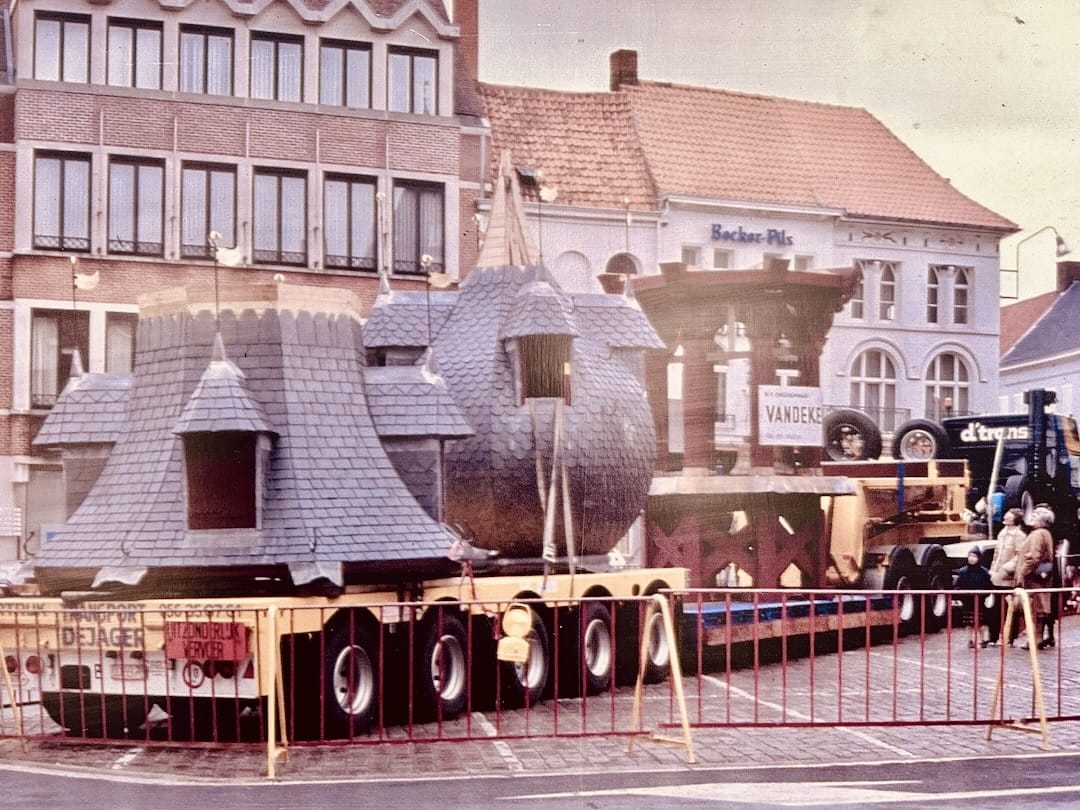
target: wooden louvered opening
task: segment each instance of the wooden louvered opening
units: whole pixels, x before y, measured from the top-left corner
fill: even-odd
[[[186,477],[188,528],[192,530],[250,528],[257,528],[256,480],[257,468],[256,444],[257,434],[245,432],[190,433],[183,437]]]

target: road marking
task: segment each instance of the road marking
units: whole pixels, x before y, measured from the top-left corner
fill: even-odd
[[[495,740],[491,743],[511,772],[523,772],[525,769],[523,764],[516,756],[508,743],[500,740]],[[482,712],[473,712],[471,716],[473,721],[479,726],[487,737],[496,737],[499,733]]]
[[[996,790],[941,792],[918,792],[883,789],[891,785],[918,785],[924,783],[899,781],[879,782],[801,782],[787,783],[765,782],[716,782],[700,784],[677,784],[662,786],[634,788],[621,788],[498,797],[503,801],[528,800],[526,801],[613,796],[625,797],[630,796],[688,799],[697,801],[732,802],[790,807],[889,804],[905,802],[933,802],[1041,796],[1076,792],[1076,785],[1058,785],[1039,788],[1011,788]]]
[[[111,766],[111,770],[121,770],[137,758],[142,753],[143,749],[140,747],[136,747],[129,750],[115,760]]]
[[[783,712],[790,716],[805,720],[814,721],[813,717],[788,707],[769,701],[762,700],[750,693],[726,683],[722,679],[707,675],[703,678],[723,688],[732,694],[757,703],[762,706]],[[836,731],[857,737],[867,743],[907,758],[918,758],[916,754],[891,744],[858,730],[839,726]]]

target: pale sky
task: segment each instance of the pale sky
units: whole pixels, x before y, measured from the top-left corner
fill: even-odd
[[[620,47],[637,49],[639,77],[865,108],[962,192],[1026,229],[1028,234],[1052,224],[1080,259],[1080,11],[1077,0],[762,0],[480,0],[480,76],[483,81],[576,90],[607,89],[609,53]],[[1025,270],[1041,250],[1053,251],[1052,231],[1022,247]],[[1001,266],[1013,267],[1016,253],[1004,244]]]

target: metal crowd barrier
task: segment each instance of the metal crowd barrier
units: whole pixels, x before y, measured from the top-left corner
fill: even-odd
[[[509,603],[447,602],[429,606],[394,602],[341,611],[329,605],[311,609],[291,599],[258,609],[241,606],[203,611],[143,609],[118,603],[105,610],[52,607],[14,610],[8,600],[0,600],[0,637],[6,677],[0,684],[0,737],[60,740],[133,740],[156,745],[324,745],[489,740],[535,737],[635,736],[643,730],[683,726],[682,709],[691,727],[846,726],[1010,723],[1035,718],[1032,660],[1037,661],[1047,720],[1080,720],[1080,696],[1068,679],[1078,663],[1071,639],[1078,618],[1061,610],[1072,589],[1050,591],[1060,601],[1053,646],[1029,655],[1010,645],[991,646],[989,635],[1004,615],[1007,592],[896,592],[717,589],[664,593],[675,619],[675,642],[653,632],[648,596],[635,600],[580,599],[553,604],[531,599],[517,602],[519,627],[502,619],[515,612]],[[674,690],[668,668],[672,652],[682,664],[681,690]]]

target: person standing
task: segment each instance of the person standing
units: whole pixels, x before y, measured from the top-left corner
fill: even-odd
[[[992,586],[990,572],[982,565],[982,553],[979,546],[975,545],[969,550],[966,565],[959,569],[953,588],[959,591],[988,591]],[[990,615],[995,610],[983,607],[981,603],[987,594],[974,593],[960,596],[964,607],[964,622],[970,621],[974,633],[968,644],[969,648],[979,647],[985,648],[989,641],[982,639],[982,626],[988,626]]]
[[[1054,646],[1053,627],[1051,620],[1051,595],[1043,590],[1051,584],[1051,577],[1042,578],[1039,567],[1046,562],[1052,567],[1054,555],[1054,542],[1050,529],[1054,521],[1054,515],[1051,509],[1045,506],[1038,506],[1033,510],[1031,520],[1032,530],[1027,536],[1019,550],[1017,569],[1017,581],[1030,592],[1031,605],[1036,617],[1036,631],[1037,645],[1039,649]]]
[[[1016,572],[1018,561],[1018,551],[1026,536],[1022,522],[1023,512],[1018,508],[1013,508],[1006,511],[1002,517],[1003,526],[997,537],[996,549],[990,567],[991,580],[994,587],[1011,592],[1017,583]],[[994,597],[991,609],[997,622],[990,625],[990,643],[994,644],[998,643],[1001,628],[1005,615],[1005,599],[1012,598],[1004,594]],[[1014,640],[1018,617],[1014,612],[1012,627],[1006,628],[1001,643],[1010,644]]]

